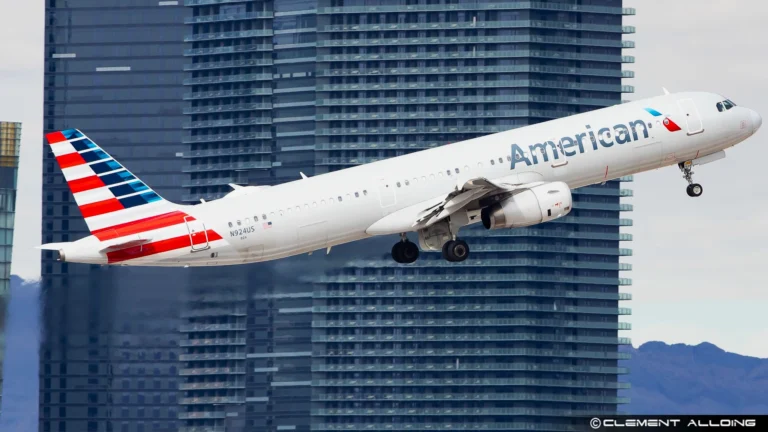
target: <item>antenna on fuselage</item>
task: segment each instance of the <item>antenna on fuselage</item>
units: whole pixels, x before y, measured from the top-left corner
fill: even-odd
[[[230,184],[232,183],[228,184],[228,186],[229,186],[234,190],[240,189],[243,187],[236,184]]]
[[[662,87],[663,90],[665,95],[669,95],[671,93],[664,87]]]
[[[307,179],[308,177],[302,172],[300,172],[300,174],[302,178],[303,179]]]

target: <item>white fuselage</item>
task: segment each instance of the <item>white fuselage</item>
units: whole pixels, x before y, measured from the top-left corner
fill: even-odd
[[[197,220],[191,230],[211,230],[217,234],[204,244],[119,263],[123,265],[159,266],[201,266],[237,264],[272,260],[313,251],[378,235],[389,235],[412,231],[419,214],[471,179],[483,178],[520,184],[561,181],[573,189],[710,155],[739,143],[755,133],[750,109],[739,107],[719,112],[715,105],[725,98],[712,93],[678,93],[624,104],[512,130],[270,187],[246,187],[237,189],[222,199],[181,208]],[[548,140],[558,145],[559,158],[555,159],[549,145],[535,146]],[[671,132],[663,123],[667,117],[682,129]],[[548,150],[546,161],[539,148]]]

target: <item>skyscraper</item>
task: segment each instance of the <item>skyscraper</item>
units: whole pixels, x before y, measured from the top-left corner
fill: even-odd
[[[623,344],[620,301],[630,299],[618,287],[631,283],[619,275],[630,268],[619,259],[632,253],[620,244],[632,238],[619,230],[632,222],[619,216],[632,208],[619,199],[632,193],[614,181],[574,191],[575,210],[566,219],[529,229],[488,231],[475,227],[461,231],[472,247],[472,258],[461,264],[447,264],[428,252],[415,266],[396,266],[387,255],[393,239],[377,239],[313,255],[257,265],[210,269],[146,270],[68,266],[43,256],[46,332],[41,364],[41,424],[44,431],[118,428],[133,431],[173,428],[172,413],[183,431],[297,430],[512,429],[564,430],[577,414],[616,411],[619,346]],[[633,91],[621,81],[633,75],[621,66],[634,60],[621,51],[633,45],[621,37],[635,29],[622,25],[622,16],[635,13],[619,0],[565,2],[284,0],[211,0],[106,2],[98,9],[61,6],[48,0],[46,63],[46,129],[82,128],[168,199],[190,203],[224,197],[234,184],[270,185],[475,137],[620,103],[622,93]],[[85,227],[49,154],[44,165],[44,241],[64,241],[85,235]],[[77,356],[92,351],[104,356],[94,363]],[[95,363],[93,376],[71,371]],[[153,381],[161,382],[158,391],[138,387]],[[85,409],[72,420],[67,410]],[[168,387],[178,385],[178,400]]]
[[[0,410],[2,406],[2,387],[3,363],[5,344],[5,324],[10,291],[10,281],[16,198],[17,181],[21,134],[21,123],[0,122]]]
[[[42,254],[43,333],[40,354],[40,432],[176,431],[178,419],[179,354],[179,303],[186,276],[182,271],[75,265],[57,262],[49,251]],[[181,199],[182,159],[176,156],[182,151],[182,127],[184,8],[177,1],[107,0],[97,2],[46,0],[45,19],[44,132],[79,127],[167,199]],[[44,242],[72,241],[90,234],[50,150],[43,149],[43,215],[42,238]]]

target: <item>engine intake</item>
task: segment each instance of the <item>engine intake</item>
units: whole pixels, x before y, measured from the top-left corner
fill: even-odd
[[[564,182],[552,182],[529,188],[514,195],[500,202],[485,208],[481,211],[481,219],[485,229],[513,228],[530,226],[556,219],[568,214],[572,207],[572,197],[570,189]]]

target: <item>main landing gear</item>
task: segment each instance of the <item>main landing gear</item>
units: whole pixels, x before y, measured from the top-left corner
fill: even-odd
[[[691,197],[698,197],[702,195],[703,191],[703,187],[699,183],[694,183],[692,177],[694,173],[692,171],[692,161],[688,161],[677,164],[683,173],[684,178],[689,184],[686,190],[687,194]]]
[[[405,234],[401,234],[401,240],[393,246],[391,253],[393,258],[397,263],[404,264],[409,264],[415,262],[419,256],[419,249],[416,244],[408,240]]]
[[[450,240],[445,243],[442,248],[442,255],[444,259],[450,262],[461,262],[467,259],[469,255],[470,250],[468,245],[465,241],[457,239],[458,240]]]

